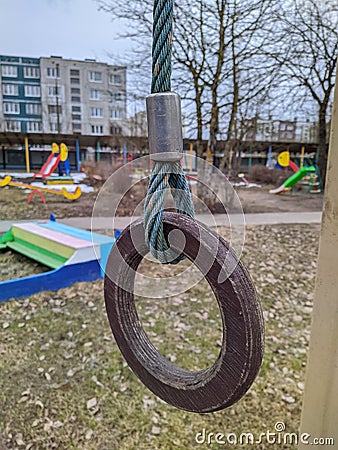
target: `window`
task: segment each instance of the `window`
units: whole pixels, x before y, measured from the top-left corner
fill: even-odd
[[[3,107],[4,109],[4,113],[9,114],[20,114],[20,104],[18,103],[10,103],[4,102]]]
[[[79,106],[72,106],[72,112],[81,112],[81,107]]]
[[[60,105],[48,105],[48,113],[51,114],[62,114],[62,106]]]
[[[21,122],[19,121],[6,120],[5,123],[5,131],[14,132],[21,132]]]
[[[19,92],[18,91],[18,85],[10,84],[3,84],[2,88],[3,90],[3,95],[6,95],[17,96]]]
[[[73,123],[72,125],[73,131],[81,131],[81,124],[79,123]]]
[[[32,103],[30,104],[26,104],[26,114],[33,115],[41,115],[41,105],[36,103]]]
[[[115,85],[121,85],[122,83],[122,76],[119,74],[109,74],[109,83]]]
[[[75,85],[79,85],[80,83],[80,79],[78,78],[70,78],[70,80],[71,84]]]
[[[110,93],[110,100],[114,102],[118,102],[123,101],[124,93],[122,92],[113,92],[115,93]]]
[[[96,117],[102,118],[103,116],[103,108],[98,108],[93,107],[90,109],[91,115],[92,118],[98,118]]]
[[[7,77],[17,77],[18,75],[18,73],[17,66],[2,65],[2,76]]]
[[[80,75],[80,71],[76,69],[70,69],[70,76],[74,76],[79,77]]]
[[[98,90],[96,90],[92,89],[90,93],[90,99],[93,100],[102,100],[102,91]]]
[[[98,135],[102,135],[103,133],[103,125],[92,125],[91,128],[92,134]]]
[[[39,78],[40,74],[40,71],[38,67],[33,67],[25,66],[24,69],[24,77],[27,78]]]
[[[113,119],[120,119],[122,118],[122,114],[121,110],[110,110],[110,118]]]
[[[122,130],[121,127],[114,125],[111,128],[111,134],[114,135],[120,135],[122,134]]]
[[[76,94],[80,95],[80,89],[78,88],[71,88],[71,94]]]
[[[47,87],[48,96],[60,96],[61,90],[59,86],[49,85]]]
[[[41,132],[42,130],[42,124],[41,122],[33,121],[31,122],[27,122],[27,132]]]
[[[72,120],[75,121],[81,121],[81,115],[77,114],[72,114]]]
[[[57,66],[53,67],[47,67],[47,77],[52,78],[59,78],[60,76],[60,74],[59,67]]]
[[[76,102],[80,103],[81,100],[80,97],[74,96],[72,96],[71,99],[72,102]]]
[[[41,93],[40,92],[40,86],[34,85],[25,85],[24,88],[24,92],[26,97],[40,97]]]
[[[102,82],[102,73],[100,72],[94,71],[90,71],[89,74],[89,81],[94,82]]]
[[[50,123],[50,131],[53,133],[58,133],[58,124],[56,123]]]

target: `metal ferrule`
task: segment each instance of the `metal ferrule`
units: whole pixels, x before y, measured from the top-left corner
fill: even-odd
[[[146,101],[150,158],[154,161],[160,161],[164,162],[171,161],[178,161],[182,158],[183,152],[182,115],[181,117],[181,100],[178,94],[171,92],[165,92],[163,93],[157,93],[147,96]]]

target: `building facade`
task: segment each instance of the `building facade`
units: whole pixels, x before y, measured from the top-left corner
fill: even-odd
[[[318,123],[314,122],[304,122],[280,120],[273,120],[251,119],[246,121],[245,125],[246,129],[244,135],[244,140],[255,142],[293,142],[314,143],[318,142]]]
[[[0,56],[1,79],[0,86],[0,123],[1,131],[10,131],[26,133],[51,133],[95,135],[123,135],[126,130],[126,68],[90,60],[81,61],[65,59],[57,56],[36,58],[5,56]]]
[[[0,94],[0,122],[2,131],[21,132],[42,132],[42,115],[41,98],[40,75],[40,59],[23,57],[4,56],[0,56],[1,73]]]

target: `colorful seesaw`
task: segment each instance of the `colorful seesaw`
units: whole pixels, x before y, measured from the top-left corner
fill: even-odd
[[[76,282],[83,281],[92,281],[103,277],[107,259],[110,251],[115,242],[115,238],[72,227],[51,220],[45,222],[23,223],[13,224],[9,231],[0,236],[0,250],[13,250],[52,269],[44,273],[2,282],[0,282],[0,302],[13,298],[18,298],[31,295],[44,290],[55,290],[69,286]]]
[[[64,187],[61,188],[61,190],[44,187],[35,186],[27,183],[17,182],[12,180],[11,176],[7,175],[4,179],[0,180],[0,187],[10,186],[28,189],[42,193],[42,192],[60,195],[69,200],[75,200],[80,197],[82,193],[81,189],[78,185],[74,192],[70,192]]]

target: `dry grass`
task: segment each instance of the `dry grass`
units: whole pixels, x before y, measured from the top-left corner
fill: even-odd
[[[105,313],[102,281],[91,283],[80,283],[61,291],[40,293],[22,301],[13,300],[0,305],[0,448],[16,449],[147,450],[243,448],[239,445],[196,444],[195,436],[205,428],[207,432],[236,433],[253,432],[255,436],[268,430],[273,432],[276,421],[285,422],[287,432],[296,432],[299,425],[305,366],[309,337],[319,226],[296,226],[248,227],[243,258],[252,275],[262,302],[266,323],[266,345],[264,361],[260,373],[253,386],[244,398],[231,408],[217,413],[201,415],[177,410],[159,400],[144,387],[127,367],[113,339]],[[218,310],[206,282],[202,282],[184,294],[166,301],[144,299],[138,302],[138,309],[145,328],[160,351],[177,364],[190,368],[202,368],[213,360],[218,352],[221,333]],[[294,449],[295,445],[266,444],[263,440],[262,444],[249,444],[246,448],[261,450]],[[153,273],[162,269],[149,266],[142,269]]]

